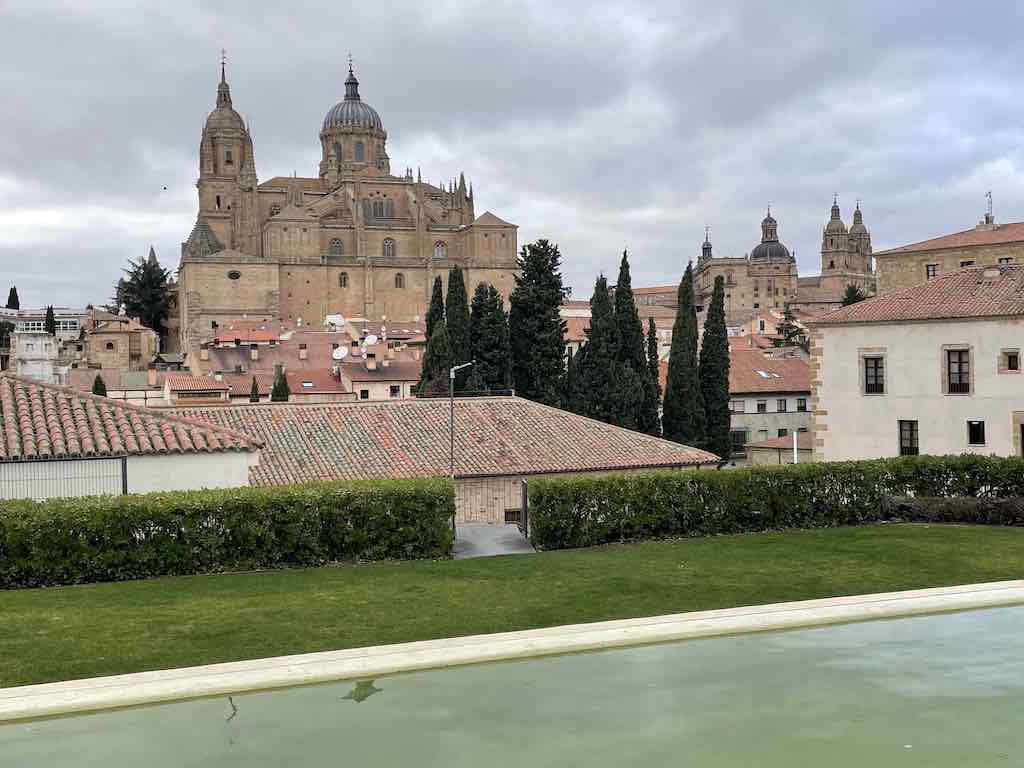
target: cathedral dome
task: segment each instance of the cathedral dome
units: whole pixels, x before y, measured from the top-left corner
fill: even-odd
[[[767,216],[762,222],[762,242],[750,252],[750,261],[767,262],[789,262],[793,260],[788,248],[779,241],[777,234],[777,221],[772,217],[769,209]]]
[[[344,100],[333,106],[327,113],[323,122],[322,130],[326,131],[337,128],[353,128],[384,133],[383,125],[380,117],[374,108],[362,101],[358,92],[358,82],[350,66],[348,77],[345,82],[346,91]]]

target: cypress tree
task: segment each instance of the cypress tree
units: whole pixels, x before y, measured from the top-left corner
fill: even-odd
[[[430,339],[438,322],[444,320],[444,313],[445,311],[442,280],[441,276],[436,276],[434,280],[431,300],[425,320],[426,324],[426,339]]]
[[[576,380],[574,403],[576,413],[629,429],[636,429],[640,403],[643,391],[642,383],[632,366],[619,360],[621,343],[613,307],[609,297],[606,277],[600,276],[596,282],[591,304],[591,322],[586,341],[577,358],[574,372]]]
[[[576,402],[577,384],[576,369],[579,353],[567,355],[565,374],[562,381],[560,405],[562,409],[567,411],[576,412],[577,408]]]
[[[249,399],[251,403],[258,403],[260,398],[260,394],[256,378],[255,376],[252,378],[252,382]]]
[[[424,355],[420,381],[416,389],[417,397],[431,397],[447,394],[448,388],[448,379],[450,366],[449,343],[446,324],[443,320],[435,324],[434,333],[428,341]]]
[[[725,286],[724,277],[720,275],[715,278],[714,288],[705,323],[700,353],[699,378],[706,416],[706,436],[704,447],[724,460],[728,459],[731,450],[729,396],[729,379],[730,357],[724,306]]]
[[[842,301],[842,306],[848,306],[865,300],[866,295],[862,289],[853,284],[849,284],[846,289]]]
[[[271,393],[271,402],[288,402],[290,395],[290,390],[283,368],[277,367]]]
[[[471,360],[469,302],[461,268],[455,264],[449,273],[445,317],[449,358],[451,366],[460,365]],[[464,370],[456,379],[455,389],[461,391],[464,387],[469,372]]]
[[[471,369],[466,389],[476,391],[489,391],[504,392],[511,388],[511,376],[508,321],[500,294],[492,285],[481,283],[477,287],[472,301],[470,325],[470,337],[471,357],[475,362]]]
[[[646,372],[645,383],[648,389],[644,401],[642,413],[646,427],[643,431],[655,436],[661,436],[661,422],[660,413],[662,392],[660,384],[659,367],[660,362],[656,326],[654,319],[649,317],[646,344]]]
[[[8,309],[12,309],[16,310],[20,309],[20,302],[16,286],[12,286],[9,291],[6,307]]]
[[[101,375],[97,373],[92,386],[92,394],[104,397],[107,397],[107,389],[104,381]]]
[[[674,326],[662,418],[663,434],[666,439],[693,446],[703,445],[705,428],[705,416],[699,379],[697,348],[697,327],[693,284],[692,263],[685,271],[678,290],[678,308]]]
[[[152,247],[147,259],[140,258],[137,262],[129,262],[129,267],[123,270],[126,276],[120,279],[115,287],[114,305],[118,308],[123,308],[128,316],[139,318],[142,324],[155,331],[163,337],[166,333],[165,323],[170,311],[169,271],[160,266]]]
[[[56,336],[57,328],[54,311],[52,305],[47,306],[44,321],[44,330],[52,336]]]
[[[634,401],[637,407],[637,413],[631,419],[639,430],[650,433],[658,431],[657,417],[658,403],[652,389],[648,384],[648,370],[642,323],[639,318],[631,285],[631,278],[628,254],[624,251],[622,257],[614,297],[614,312],[619,344],[617,358],[622,363],[630,367],[635,373],[640,384],[640,391]]]
[[[519,396],[554,406],[559,404],[564,372],[564,345],[565,323],[559,314],[564,295],[560,266],[561,256],[557,246],[544,239],[540,239],[534,243],[524,245],[518,258],[518,274],[515,278],[515,287],[510,299],[509,330],[512,359],[512,375],[515,391]]]

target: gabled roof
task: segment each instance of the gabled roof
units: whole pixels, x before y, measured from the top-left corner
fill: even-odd
[[[448,475],[449,403],[446,398],[357,403],[257,405],[215,408],[176,409],[172,412],[244,432],[265,443],[259,466],[250,469],[252,484],[271,485],[318,480],[443,476]],[[704,451],[616,427],[516,397],[459,398],[455,402],[455,474],[460,477],[525,475],[549,473],[688,466],[717,463],[717,458]]]
[[[184,373],[167,373],[165,381],[171,392],[186,392],[230,391],[230,386],[223,381],[217,381],[215,378]]]
[[[873,253],[875,257],[947,249],[1010,243],[1024,242],[1024,222],[1001,224],[994,228],[975,228],[903,246]]]
[[[1024,265],[1001,265],[996,267],[970,267],[941,275],[921,284],[866,300],[807,321],[810,326],[930,320],[965,319],[1024,315]]]
[[[482,226],[506,226],[511,227],[515,225],[501,219],[491,212],[487,211],[473,221],[473,225]]]
[[[205,256],[222,251],[226,248],[219,240],[205,219],[200,215],[185,244],[185,249],[191,256]]]
[[[342,375],[353,382],[398,382],[419,381],[422,373],[422,360],[387,360],[388,364],[384,366],[384,360],[377,359],[377,368],[372,370],[366,368],[361,362],[344,364],[340,367]]]
[[[275,176],[259,184],[257,189],[264,190],[276,188],[287,189],[293,184],[300,186],[303,190],[308,191],[321,192],[326,191],[326,184],[322,179],[309,177],[287,177]]]
[[[113,400],[4,373],[0,377],[0,462],[83,457],[236,451],[251,451],[260,447],[259,441],[236,431]]]
[[[730,348],[729,390],[731,395],[741,394],[802,393],[811,391],[811,377],[809,364],[805,360],[795,357],[767,357],[760,349],[744,349]]]

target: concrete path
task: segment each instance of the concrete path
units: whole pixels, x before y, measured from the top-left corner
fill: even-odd
[[[523,536],[516,525],[499,524],[458,524],[453,559],[464,559],[499,555],[531,553],[535,551],[530,544]]]

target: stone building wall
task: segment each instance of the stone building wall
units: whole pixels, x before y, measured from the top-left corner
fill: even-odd
[[[876,254],[879,295],[903,289],[925,282],[928,278],[928,265],[936,265],[936,273],[940,275],[962,268],[968,261],[979,266],[997,265],[1003,259],[1010,259],[1009,263],[1024,263],[1024,241],[980,246],[956,247],[926,251],[882,253]]]

